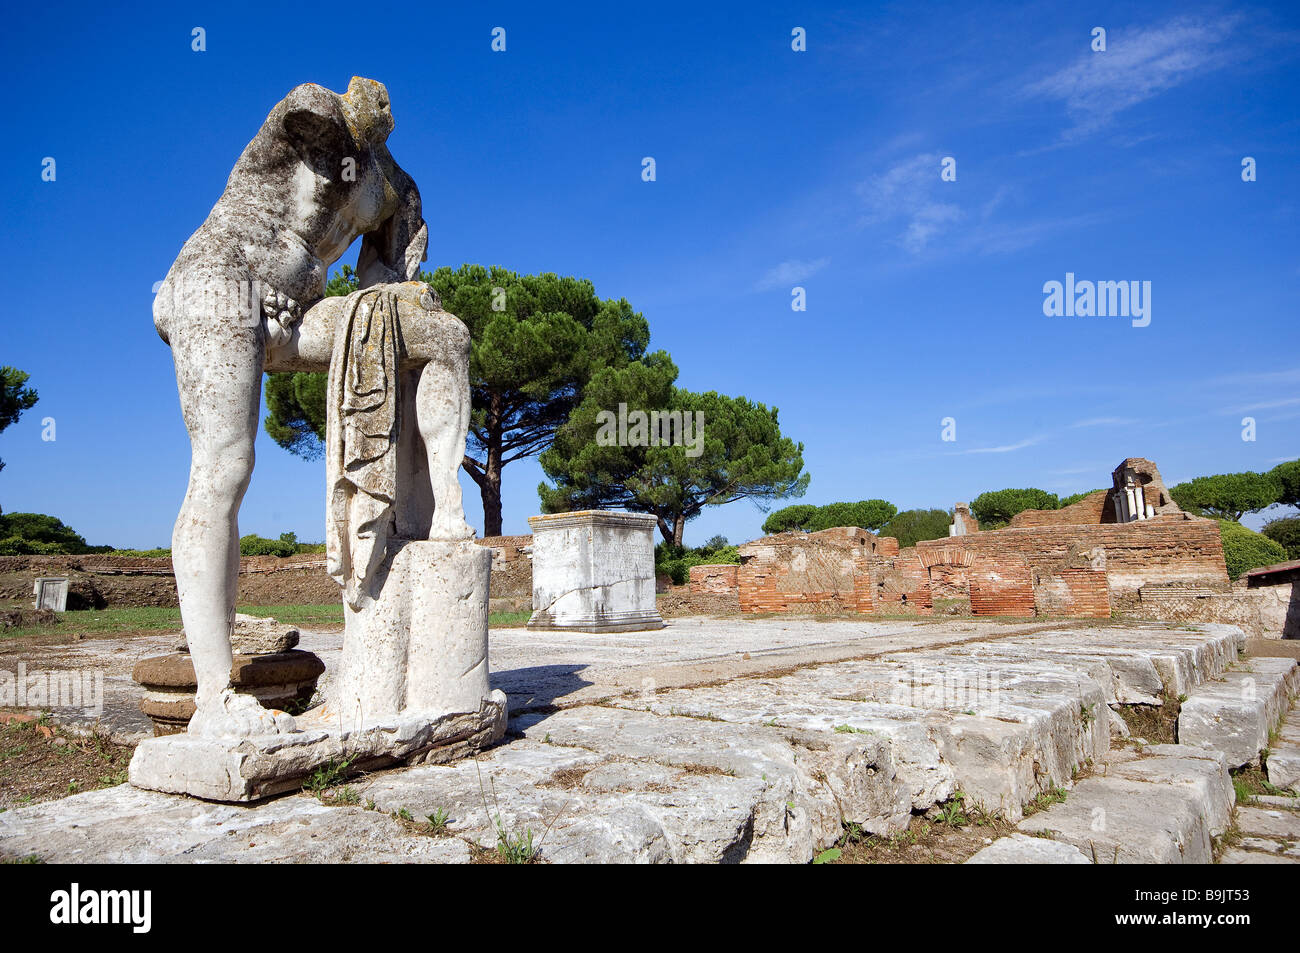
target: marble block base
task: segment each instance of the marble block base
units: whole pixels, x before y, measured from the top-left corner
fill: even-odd
[[[639,631],[663,628],[665,624],[657,611],[653,536],[658,521],[652,515],[613,511],[583,511],[533,517],[528,520],[533,532],[533,612],[527,626],[532,629],[598,632]]]
[[[444,763],[462,758],[492,745],[504,735],[508,715],[505,693],[493,690],[474,711],[451,713],[411,713],[352,730],[311,725],[329,717],[319,709],[297,720],[300,730],[288,734],[232,739],[208,739],[179,734],[144,740],[137,747],[129,766],[129,781],[136,787],[223,802],[249,802],[300,788],[307,777],[320,766],[347,764],[346,773],[409,764]]]
[[[296,718],[296,730],[289,733],[216,739],[177,735],[142,741],[130,764],[130,782],[139,787],[221,801],[250,801],[297,788],[318,766],[347,763],[348,772],[404,764],[452,761],[493,744],[504,735],[507,717],[506,695],[490,689],[488,677],[488,598],[491,552],[469,540],[433,541],[394,540],[367,596],[355,607],[345,604],[345,634],[339,668],[326,703]]]

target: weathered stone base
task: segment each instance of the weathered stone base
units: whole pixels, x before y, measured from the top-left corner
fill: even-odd
[[[234,739],[210,739],[179,735],[144,740],[138,745],[129,767],[129,781],[136,787],[224,802],[250,802],[301,787],[304,778],[321,766],[347,764],[347,770],[367,770],[403,764],[448,763],[488,747],[503,737],[507,719],[506,696],[498,690],[484,697],[477,711],[430,715],[407,712],[358,729],[318,727],[311,722],[323,720],[321,715],[312,711],[298,720],[303,729],[290,734]]]
[[[623,612],[611,612],[573,617],[569,615],[558,621],[550,611],[538,610],[533,613],[527,624],[528,628],[538,630],[567,630],[597,633],[664,629],[665,623],[656,610],[631,610]]]

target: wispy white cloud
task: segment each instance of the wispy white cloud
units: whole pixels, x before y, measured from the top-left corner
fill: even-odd
[[[886,171],[860,184],[856,189],[865,204],[864,219],[865,224],[901,224],[902,231],[895,240],[910,253],[922,252],[931,241],[962,218],[962,211],[953,201],[939,198],[940,191],[946,184],[940,178],[942,156],[937,153],[922,153],[895,164]]]
[[[1136,424],[1136,420],[1131,418],[1115,417],[1095,417],[1077,421],[1069,425],[1070,429],[1081,428],[1112,426],[1124,426]]]
[[[957,451],[961,454],[981,454],[1013,452],[1040,443],[1044,438],[1040,436],[1026,439],[1012,444],[990,447],[971,448]]]
[[[1159,25],[1109,30],[1105,52],[1085,51],[1069,65],[1041,79],[1028,83],[1023,92],[1027,97],[1061,101],[1075,125],[1062,136],[1067,141],[1083,138],[1109,125],[1117,114],[1193,79],[1233,63],[1239,54],[1228,41],[1241,18],[1234,15],[1210,19],[1181,16]]]
[[[756,290],[762,291],[780,287],[788,287],[806,279],[825,268],[831,260],[824,257],[809,261],[792,259],[780,263],[767,271],[755,285]]]
[[[1237,408],[1224,411],[1225,414],[1247,413],[1256,411],[1267,410],[1300,405],[1300,398],[1288,398],[1261,402],[1241,406]]]

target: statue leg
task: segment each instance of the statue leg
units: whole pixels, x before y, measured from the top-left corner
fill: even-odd
[[[187,491],[174,529],[172,554],[182,618],[198,681],[196,709],[188,733],[208,737],[242,736],[292,730],[292,718],[273,715],[251,697],[233,694],[230,684],[232,658],[231,633],[237,592],[239,557],[237,515],[253,469],[264,346],[262,327],[229,320],[188,318],[174,322],[170,335],[183,415],[191,442],[192,458]]]
[[[421,371],[416,396],[417,426],[427,451],[429,475],[435,503],[430,539],[449,540],[473,538],[474,533],[465,520],[458,472],[463,459],[471,407],[467,368],[449,367],[444,358],[427,363]]]

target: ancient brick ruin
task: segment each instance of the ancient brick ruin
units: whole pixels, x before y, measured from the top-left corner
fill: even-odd
[[[742,546],[737,581],[742,612],[781,612],[800,608],[824,611],[875,611],[931,613],[938,599],[946,611],[967,600],[974,615],[1108,617],[1118,601],[1135,602],[1145,586],[1222,590],[1229,584],[1217,522],[1184,513],[1170,497],[1153,462],[1129,457],[1114,470],[1111,490],[1100,490],[1061,510],[1022,512],[1005,529],[981,530],[966,504],[957,504],[948,538],[924,541],[900,551],[897,540],[854,527],[841,527],[810,534],[788,533],[764,538]]]
[[[735,595],[738,590],[737,576],[738,566],[734,564],[703,564],[689,568],[689,590],[690,594]]]

